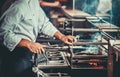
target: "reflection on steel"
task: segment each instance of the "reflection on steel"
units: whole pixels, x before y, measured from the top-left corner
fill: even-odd
[[[90,28],[92,29],[88,28],[73,28],[75,29],[65,28],[67,29],[60,28],[60,30],[65,31],[72,31],[73,30],[75,32],[98,32],[102,31],[109,32],[116,32],[120,29],[116,28],[108,28],[98,29],[94,29]]]
[[[40,69],[47,68],[63,68],[64,66],[64,68],[69,66],[69,64],[65,56],[65,53],[60,51],[56,49],[44,49],[46,50],[46,54],[43,55],[42,53],[43,57],[39,57],[38,58],[37,62],[38,61],[37,63],[39,64],[37,64],[38,68],[42,68]],[[44,61],[40,61],[44,58],[45,60]],[[39,55],[41,56],[41,54]],[[48,59],[46,59],[46,58],[47,58]]]
[[[72,18],[84,18],[88,16],[89,16],[91,15],[80,10],[68,9],[62,9],[63,12],[67,17]]]
[[[107,45],[109,43],[105,42],[77,42],[73,43],[73,45]]]
[[[40,73],[39,72],[37,77],[72,77],[70,76],[66,73],[44,73],[42,76],[41,74],[41,70]]]
[[[49,77],[72,77],[70,76],[66,73],[47,73]]]
[[[104,29],[105,28],[117,28],[115,29],[119,28],[118,29],[120,28],[102,19],[99,18],[94,20],[88,19],[87,20],[88,22],[97,27],[100,28]],[[97,18],[97,17],[96,16],[96,18]]]

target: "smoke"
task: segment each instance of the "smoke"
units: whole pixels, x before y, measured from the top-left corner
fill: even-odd
[[[111,11],[112,5],[111,0],[75,0],[75,8],[83,11],[92,15],[95,15],[97,13],[95,12],[105,13],[109,11],[110,9]]]
[[[85,1],[82,7],[83,7],[82,10],[88,13],[93,15],[97,13],[96,12],[99,2],[99,0],[85,0]]]
[[[112,8],[112,4],[111,0],[100,0],[99,3],[99,5],[97,11],[101,13],[105,13],[111,10]]]
[[[79,9],[92,15],[96,14],[96,12],[99,2],[99,0],[75,0],[75,8],[78,9]]]

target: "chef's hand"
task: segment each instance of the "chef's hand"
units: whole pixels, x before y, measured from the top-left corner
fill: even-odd
[[[61,7],[61,5],[59,1],[55,1],[52,6],[55,7]]]
[[[46,51],[42,48],[44,47],[45,47],[45,46],[39,43],[35,42],[30,42],[32,43],[28,45],[28,48],[31,52],[36,53],[44,53]]]
[[[66,36],[62,36],[60,40],[67,44],[72,44],[72,43],[77,41],[77,40],[74,36],[68,35]]]
[[[77,42],[77,40],[74,36],[68,35],[65,36],[65,35],[58,31],[57,31],[54,36],[59,39],[63,42],[67,44],[72,44],[73,42]]]
[[[25,47],[29,49],[32,53],[44,53],[46,51],[42,48],[46,46],[36,42],[34,42],[24,39],[23,39],[19,42],[18,46],[21,47]]]

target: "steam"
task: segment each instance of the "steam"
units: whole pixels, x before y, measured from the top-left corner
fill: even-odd
[[[112,4],[111,0],[100,0],[99,3],[98,10],[97,8],[98,12],[102,13],[105,13],[111,10],[112,8]]]
[[[112,4],[111,0],[75,0],[75,9],[78,9],[83,11],[92,15],[95,15],[97,13],[95,12],[105,13],[111,10],[112,6]]]

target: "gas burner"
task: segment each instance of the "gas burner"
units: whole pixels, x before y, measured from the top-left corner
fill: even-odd
[[[96,43],[98,42],[86,44],[88,43],[86,42],[82,44],[82,41],[81,43],[77,45],[77,48],[75,44],[74,43],[73,47],[69,47],[72,48],[70,50],[71,54],[69,59],[71,64],[71,68],[74,69],[107,69],[107,49],[105,49],[105,48],[100,45],[102,44]]]
[[[69,62],[67,60],[65,56],[65,53],[57,50],[55,52],[55,49],[52,50],[51,48],[49,52],[49,49],[45,51],[47,52],[43,55],[42,53],[42,56],[44,57],[38,57],[37,61],[38,65],[37,63],[38,68],[42,68],[40,69],[44,68],[42,69],[47,68],[55,68],[68,67],[69,66]],[[38,55],[41,56],[41,54]],[[40,61],[43,60],[44,60],[45,61]],[[43,59],[43,58],[44,58],[45,59]]]
[[[40,70],[38,72],[38,77],[71,77],[69,74],[65,73],[59,73],[61,72],[55,73],[45,73]]]

